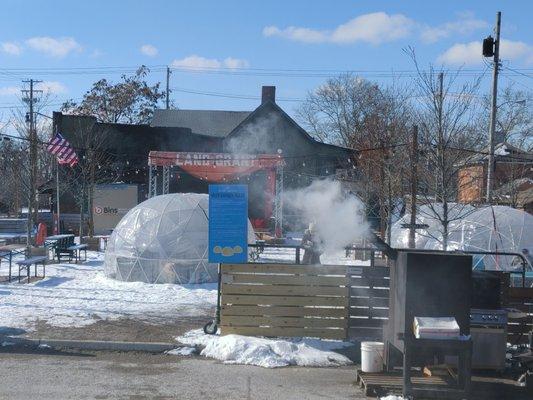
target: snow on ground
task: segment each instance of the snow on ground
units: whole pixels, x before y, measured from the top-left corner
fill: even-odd
[[[401,396],[391,395],[389,395],[385,397],[380,397],[380,400],[403,400],[405,399]]]
[[[103,253],[88,252],[88,261],[80,264],[50,264],[46,266],[46,279],[29,284],[13,282],[0,283],[0,327],[11,327],[33,331],[35,323],[39,320],[58,327],[79,327],[89,325],[101,319],[109,319],[128,318],[156,324],[169,319],[184,316],[198,316],[211,315],[216,304],[217,284],[187,285],[163,284],[150,284],[138,282],[122,282],[107,278],[103,271]],[[258,262],[295,262],[295,249],[265,249],[264,253],[260,255]],[[337,254],[321,256],[324,264],[366,264],[346,257],[342,251]],[[0,276],[8,276],[8,263],[3,259],[0,268]],[[13,261],[13,272],[16,273],[17,266]],[[23,256],[18,256],[15,261]]]
[[[34,325],[39,319],[53,326],[62,327],[77,327],[91,324],[101,319],[117,319],[122,317],[141,320],[152,324],[180,316],[199,316],[212,314],[216,304],[217,294],[216,284],[191,285],[151,284],[136,282],[121,282],[105,277],[103,270],[103,253],[88,252],[88,261],[81,264],[51,264],[46,266],[46,279],[29,284],[13,282],[0,284],[0,326],[34,330]],[[8,276],[8,264],[3,260],[0,270],[0,275]],[[13,262],[13,272],[18,269]]]
[[[243,336],[234,334],[222,336],[204,334],[202,330],[193,330],[175,339],[186,346],[198,346],[203,347],[201,355],[212,358],[231,364],[237,364],[254,365],[268,368],[283,367],[292,365],[316,367],[326,367],[352,364],[350,359],[332,350],[354,345],[346,342],[304,338],[271,339]],[[174,354],[182,354],[178,352]]]

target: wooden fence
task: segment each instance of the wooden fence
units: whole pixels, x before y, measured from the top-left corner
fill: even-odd
[[[388,314],[388,267],[358,267],[330,265],[238,264],[222,264],[221,269],[221,328],[222,334],[236,333],[246,335],[299,337],[303,336],[345,340],[357,337],[381,338],[381,327]]]
[[[383,324],[388,320],[389,307],[389,267],[379,266],[299,265],[290,264],[222,264],[221,269],[221,334],[232,333],[255,336],[318,337],[330,339],[350,340],[355,339],[382,339]],[[533,329],[533,288],[514,288],[510,287],[503,297],[507,299],[506,307],[516,308],[528,314],[525,318],[508,320],[508,341],[513,344],[526,342],[529,330]]]

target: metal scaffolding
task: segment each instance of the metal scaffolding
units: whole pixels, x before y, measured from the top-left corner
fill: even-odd
[[[150,165],[148,166],[149,170],[149,184],[148,197],[151,198],[157,196],[157,166],[155,165]]]
[[[163,166],[162,169],[162,194],[169,194],[170,176],[170,166]]]
[[[282,236],[283,226],[283,196],[284,176],[283,165],[281,165],[276,168],[276,180],[275,191],[274,210],[275,230],[275,234],[278,238]]]

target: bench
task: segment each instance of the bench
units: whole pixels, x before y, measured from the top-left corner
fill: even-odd
[[[80,244],[78,245],[73,245],[68,247],[67,250],[71,252],[74,256],[76,264],[79,261],[85,261],[87,260],[87,252],[88,244]],[[84,251],[84,259],[82,260],[81,259],[81,251]],[[69,260],[70,262],[71,258],[70,256]]]
[[[27,227],[27,219],[9,218],[4,218],[0,220],[0,239],[4,240],[8,243],[16,242],[20,243],[22,241],[26,239]]]
[[[47,257],[45,256],[34,256],[36,257],[31,257],[17,262],[18,268],[18,281],[20,284],[21,276],[21,271],[25,270],[27,275],[27,280],[29,284],[30,280],[30,270],[32,263],[35,267],[35,277],[37,277],[37,265],[42,263],[43,269],[43,273],[42,278],[46,277],[45,276],[45,268]]]

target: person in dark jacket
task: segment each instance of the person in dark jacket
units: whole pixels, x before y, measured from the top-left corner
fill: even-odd
[[[302,262],[304,264],[321,264],[320,257],[321,256],[320,241],[316,234],[315,224],[310,222],[308,229],[304,233],[302,240],[302,246],[305,250]]]

